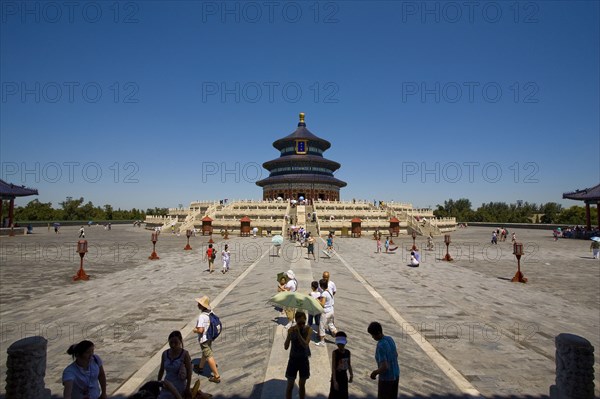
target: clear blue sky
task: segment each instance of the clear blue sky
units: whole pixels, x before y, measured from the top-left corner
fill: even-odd
[[[324,156],[343,164],[335,176],[349,184],[341,193],[343,199],[359,198],[410,202],[419,207],[435,206],[447,199],[469,198],[475,207],[490,201],[560,202],[568,206],[578,203],[561,199],[561,193],[600,183],[599,5],[598,1],[466,2],[372,1],[222,2],[218,1],[46,2],[1,1],[1,86],[0,147],[3,180],[40,189],[39,200],[55,205],[70,196],[123,208],[174,207],[199,199],[261,198],[262,190],[253,183],[269,173],[256,167],[280,155],[270,144],[295,130],[299,112],[305,112],[308,129],[333,144]],[[18,200],[22,206],[32,198]]]

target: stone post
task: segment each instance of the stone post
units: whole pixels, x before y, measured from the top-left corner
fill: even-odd
[[[594,399],[594,348],[588,340],[582,337],[571,334],[563,333],[555,337],[556,353],[556,385],[550,386],[550,397],[553,399]]]
[[[33,398],[46,399],[50,398],[51,394],[50,390],[45,388],[44,380],[46,368],[46,358],[47,340],[39,336],[35,336],[19,340],[10,345],[7,351],[6,399],[31,399]]]

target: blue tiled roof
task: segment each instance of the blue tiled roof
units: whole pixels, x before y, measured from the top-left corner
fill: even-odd
[[[0,197],[3,199],[8,199],[16,197],[35,195],[38,195],[38,190],[25,187],[26,186],[18,186],[10,183],[4,182],[6,181],[0,179]]]

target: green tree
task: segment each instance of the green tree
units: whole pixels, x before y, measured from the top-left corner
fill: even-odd
[[[541,220],[542,223],[557,223],[558,219],[558,215],[561,213],[562,207],[559,203],[550,202],[540,206],[540,213],[543,213]]]

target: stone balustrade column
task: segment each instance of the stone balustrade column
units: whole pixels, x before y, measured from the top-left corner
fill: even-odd
[[[556,353],[556,385],[550,386],[550,395],[552,399],[594,399],[594,348],[588,340],[582,337],[571,334],[563,333],[555,337]]]
[[[35,336],[19,340],[10,345],[7,351],[8,356],[7,361],[6,394],[6,399],[45,399],[50,398],[51,394],[50,390],[45,388],[44,380],[46,368],[46,358],[47,340],[39,336]]]

